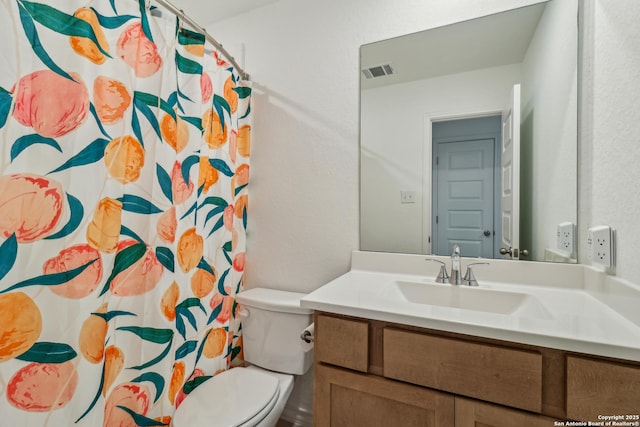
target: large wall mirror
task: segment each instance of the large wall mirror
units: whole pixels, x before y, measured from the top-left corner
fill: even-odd
[[[464,256],[562,262],[576,262],[577,180],[578,0],[551,0],[524,7],[362,46],[360,51],[361,75],[361,125],[360,250],[420,254],[449,255],[454,244],[458,244]]]

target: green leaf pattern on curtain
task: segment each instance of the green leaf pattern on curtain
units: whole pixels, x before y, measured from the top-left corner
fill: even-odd
[[[172,414],[190,392],[212,376],[242,363],[242,337],[235,296],[242,288],[245,254],[251,127],[251,88],[215,51],[202,34],[182,27],[167,11],[160,17],[152,16],[145,0],[105,0],[89,4],[75,0],[9,0],[0,2],[0,37],[4,40],[0,62],[0,308],[0,414],[5,425],[150,426],[170,425]]]

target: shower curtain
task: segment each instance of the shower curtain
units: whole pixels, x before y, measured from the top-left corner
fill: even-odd
[[[245,259],[250,142],[250,86],[198,33],[183,27],[178,18],[143,0],[0,0],[0,361],[0,426],[143,426],[168,425],[177,406],[206,379],[242,362],[242,337],[234,295],[241,290]]]

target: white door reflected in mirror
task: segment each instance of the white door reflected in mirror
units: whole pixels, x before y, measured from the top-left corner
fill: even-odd
[[[501,253],[505,259],[519,259],[520,207],[520,133],[513,131],[520,129],[520,84],[513,85],[509,102],[502,118],[502,185],[501,206],[502,244],[501,248],[508,249],[508,253]]]

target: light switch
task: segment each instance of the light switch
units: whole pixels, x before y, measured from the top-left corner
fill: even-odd
[[[404,204],[415,203],[416,201],[416,192],[412,190],[401,190],[401,203]]]

